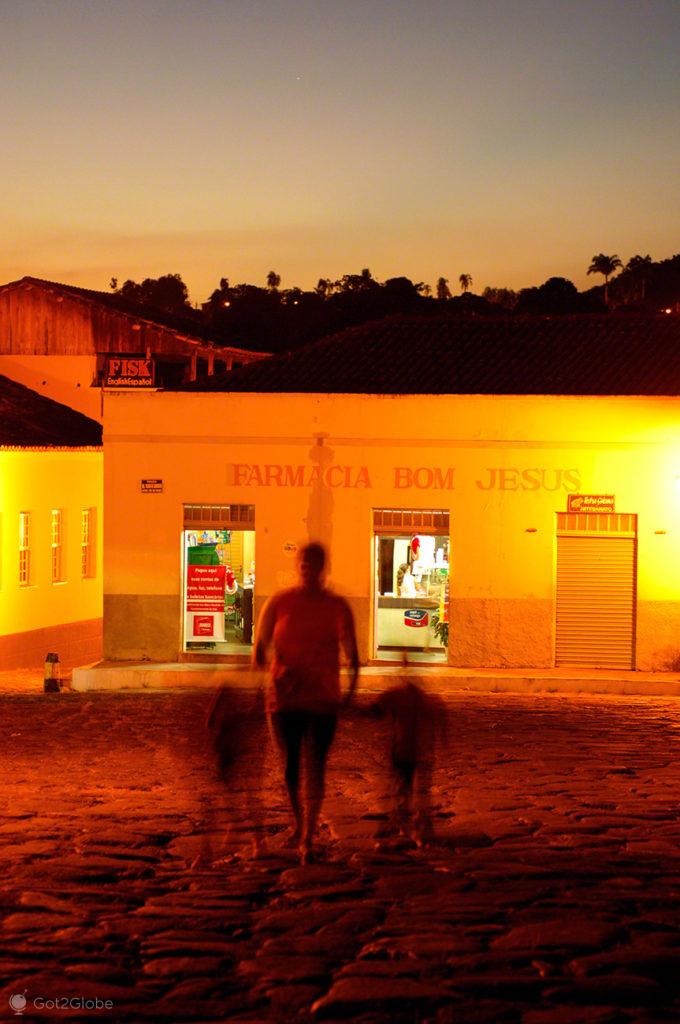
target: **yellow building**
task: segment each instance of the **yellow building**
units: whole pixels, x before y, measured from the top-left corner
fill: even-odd
[[[101,657],[102,640],[102,453],[100,424],[5,377],[0,377],[0,668],[32,667],[43,664],[47,652],[58,652],[62,664],[69,667]]]
[[[354,610],[363,660],[398,659],[405,648],[418,660],[488,667],[573,665],[654,670],[680,667],[680,322],[676,317],[591,317],[476,320],[401,318],[365,326],[185,390],[105,394],[105,654],[109,659],[227,657],[249,649],[249,609],[294,580],[294,551],[308,539],[320,539],[330,548],[330,584],[349,598]]]

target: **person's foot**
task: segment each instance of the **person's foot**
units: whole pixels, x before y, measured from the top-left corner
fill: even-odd
[[[298,827],[292,829],[284,836],[283,843],[284,848],[295,848],[300,845],[301,837],[301,831]]]

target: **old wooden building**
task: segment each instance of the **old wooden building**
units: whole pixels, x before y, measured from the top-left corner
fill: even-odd
[[[117,295],[89,290],[28,277],[0,286],[0,372],[40,393],[66,404],[94,418],[101,419],[101,385],[106,382],[110,357],[142,357],[153,371],[152,386],[170,386],[230,369],[263,358],[266,354],[232,346],[221,346],[217,337],[198,320],[186,319],[129,303]],[[134,382],[123,373],[121,378],[133,386]]]

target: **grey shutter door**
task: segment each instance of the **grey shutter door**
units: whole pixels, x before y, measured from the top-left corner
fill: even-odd
[[[556,656],[556,664],[588,667],[634,669],[635,603],[635,538],[615,536],[564,536],[557,537]]]

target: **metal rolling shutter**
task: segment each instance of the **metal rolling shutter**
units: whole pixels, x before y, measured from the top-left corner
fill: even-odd
[[[636,536],[602,532],[598,535],[578,533],[558,533],[557,544],[556,657],[556,664],[592,667],[634,669]]]

